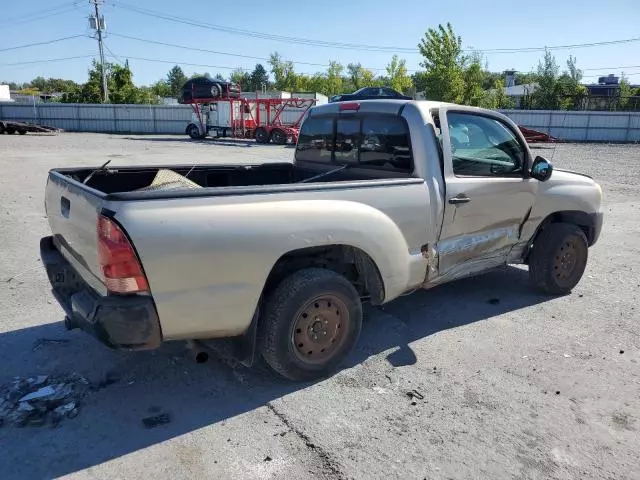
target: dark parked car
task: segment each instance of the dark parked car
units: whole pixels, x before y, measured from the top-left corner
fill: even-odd
[[[234,83],[222,80],[212,79],[205,77],[196,77],[187,81],[182,88],[180,103],[187,103],[193,100],[198,99],[240,98],[240,87]]]
[[[329,102],[336,102],[371,99],[393,99],[412,100],[412,97],[404,95],[390,88],[384,87],[364,87],[350,94],[344,94],[332,96],[329,100]]]

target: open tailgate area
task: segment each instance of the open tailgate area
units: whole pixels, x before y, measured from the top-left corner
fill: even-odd
[[[96,291],[102,293],[106,292],[103,282],[98,258],[97,219],[102,206],[104,196],[100,192],[79,186],[69,178],[55,171],[51,171],[48,178],[45,195],[45,207],[55,246],[69,263],[73,266],[83,279],[87,283]]]

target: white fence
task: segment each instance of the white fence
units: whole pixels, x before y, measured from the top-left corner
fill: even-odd
[[[192,108],[187,105],[103,105],[44,103],[31,105],[23,104],[0,103],[0,119],[37,123],[60,128],[69,131],[153,134],[185,134],[185,129],[191,118]],[[508,110],[502,112],[520,125],[547,133],[562,140],[571,141],[604,142],[640,142],[640,112],[563,111],[550,111]],[[295,121],[300,113],[287,110],[283,115],[283,122]]]
[[[109,105],[44,103],[31,105],[25,104],[14,104],[0,103],[0,119],[36,123],[59,128],[69,131],[91,132],[126,133],[183,134],[187,125],[191,118],[192,111],[190,106],[186,105],[165,106],[161,105]]]
[[[640,142],[640,112],[613,112],[591,111],[563,111],[533,110],[506,110],[501,112],[508,116],[516,123],[525,127],[544,132],[565,141],[588,142],[623,142],[627,143]]]

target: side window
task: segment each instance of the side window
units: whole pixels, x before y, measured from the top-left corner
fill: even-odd
[[[336,123],[335,155],[334,160],[339,163],[358,163],[358,151],[360,136],[360,119],[351,119],[338,119]]]
[[[302,124],[296,149],[296,156],[298,160],[328,163],[332,162],[333,134],[333,119],[328,117],[308,117]]]
[[[473,114],[451,112],[447,114],[454,174],[461,176],[522,176],[525,159],[525,151],[512,131],[500,121],[491,118]]]
[[[360,146],[360,162],[363,166],[368,165],[384,167],[388,169],[410,172],[412,168],[411,150],[408,129],[401,118],[390,116],[372,116],[363,118],[362,125],[362,140]]]

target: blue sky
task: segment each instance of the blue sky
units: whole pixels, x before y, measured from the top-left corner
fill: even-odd
[[[235,66],[251,70],[259,60],[236,57],[146,43],[117,36],[125,35],[221,52],[267,58],[273,50],[292,61],[322,64],[334,59],[342,63],[357,62],[370,69],[384,69],[394,51],[384,52],[304,45],[241,35],[177,23],[136,13],[126,7],[134,7],[206,23],[270,34],[316,40],[414,49],[427,28],[450,21],[467,48],[486,49],[553,46],[640,38],[640,0],[583,1],[567,0],[524,2],[495,0],[491,2],[406,0],[399,2],[379,0],[325,0],[321,2],[282,0],[271,2],[248,0],[243,2],[199,0],[184,2],[164,0],[105,0],[102,8],[107,24],[106,46],[121,62],[128,58],[138,85],[150,84],[164,76],[173,63],[181,63],[186,73],[199,72],[221,73],[226,77]],[[27,81],[39,75],[85,81],[91,55],[97,56],[97,41],[87,37],[91,32],[86,19],[93,9],[86,0],[32,0],[28,2],[3,1],[0,28],[3,41],[0,47],[0,81]],[[569,53],[575,55],[587,82],[595,81],[599,75],[626,72],[633,83],[640,83],[640,41],[612,45],[558,50],[553,52],[562,67]],[[492,72],[512,68],[521,71],[532,71],[542,56],[542,52],[490,53],[484,54]],[[409,71],[418,69],[421,58],[418,52],[399,51],[400,58],[406,58]],[[86,36],[50,44],[2,51],[7,48],[71,36],[78,33]],[[310,73],[325,69],[320,66],[296,64],[296,71]],[[83,57],[61,61],[15,65],[8,64],[75,57]],[[162,60],[168,63],[146,61],[139,58]]]

